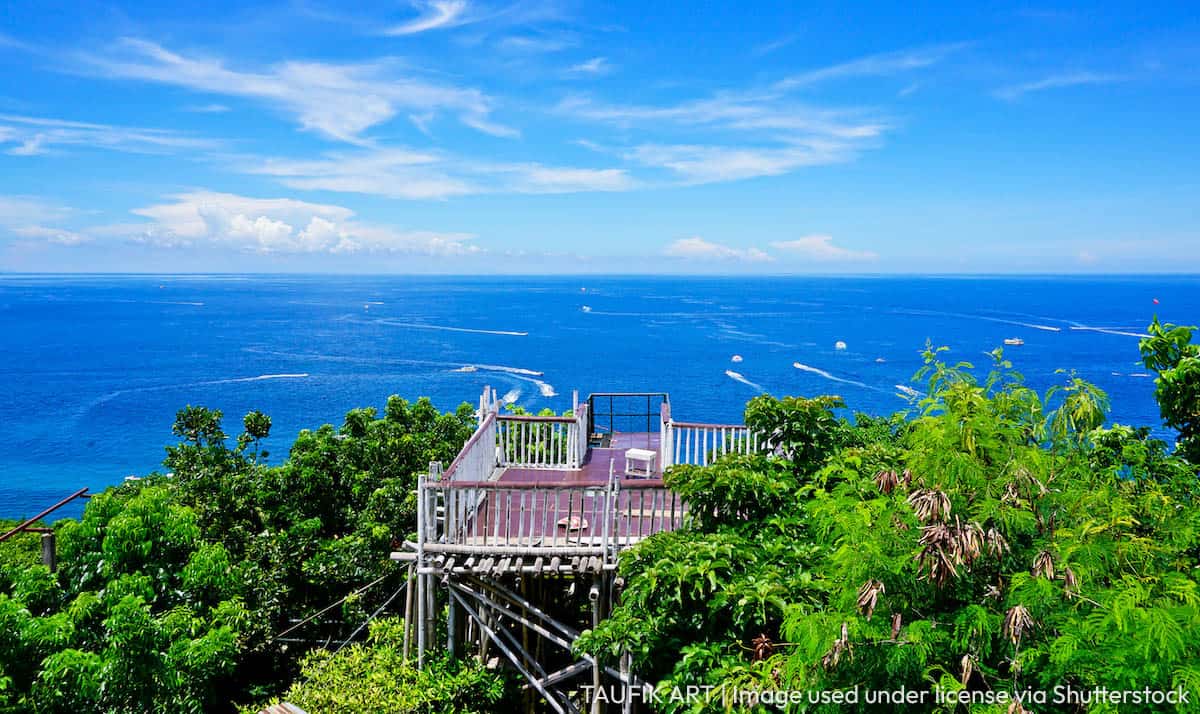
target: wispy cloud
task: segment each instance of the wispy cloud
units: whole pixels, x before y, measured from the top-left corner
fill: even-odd
[[[556,108],[558,113],[581,119],[610,123],[623,128],[639,125],[661,126],[665,123],[681,126],[703,127],[731,131],[804,132],[846,138],[861,138],[877,136],[888,128],[885,122],[863,116],[863,112],[817,108],[792,101],[783,93],[771,91],[752,92],[721,92],[706,98],[656,106],[628,104],[602,104],[581,95],[570,96],[560,102]]]
[[[757,247],[738,247],[710,241],[700,237],[690,237],[673,241],[663,251],[664,256],[694,261],[750,263],[763,263],[776,262],[776,255]],[[812,235],[790,240],[770,243],[771,248],[790,260],[802,258],[811,262],[832,263],[864,262],[874,260],[878,257],[874,252],[850,250],[834,244],[832,237],[825,235]]]
[[[183,110],[194,113],[209,114],[225,113],[231,111],[230,107],[222,104],[215,103],[196,105],[185,106]]]
[[[412,3],[422,12],[419,16],[402,24],[387,29],[384,34],[395,35],[409,35],[437,29],[453,27],[465,23],[468,6],[467,0],[432,0]]]
[[[335,152],[311,159],[267,158],[249,157],[234,163],[234,169],[247,173],[271,176],[287,187],[304,190],[318,190],[365,194],[407,199],[442,199],[480,192],[478,187],[441,169],[443,159],[439,154],[401,149],[387,149],[361,152]]]
[[[609,73],[612,67],[607,58],[602,56],[598,56],[574,65],[568,68],[567,73],[585,75],[600,75]]]
[[[761,57],[793,44],[799,37],[799,33],[792,33],[771,41],[754,46],[751,50],[751,55],[757,57]]]
[[[70,246],[77,245],[91,241],[92,237],[76,232],[61,228],[36,225],[22,226],[13,228],[12,232],[19,236],[38,240],[57,245]]]
[[[0,31],[0,49],[5,47],[23,50],[27,50],[31,49],[30,45]]]
[[[759,148],[704,145],[680,145],[644,144],[636,146],[626,154],[628,158],[644,165],[669,170],[688,183],[707,183],[785,174],[802,167],[830,164],[848,160],[850,153],[849,147],[836,142],[808,141]]]
[[[869,261],[879,258],[876,253],[869,251],[852,250],[834,244],[832,236],[826,235],[810,235],[791,240],[774,242],[769,247],[796,257],[800,257],[811,261],[830,262]]]
[[[387,59],[361,64],[335,64],[319,62],[289,61],[257,71],[230,70],[219,59],[182,56],[150,41],[125,38],[112,54],[85,56],[82,69],[113,78],[145,81],[179,86],[209,94],[246,97],[259,100],[294,116],[301,127],[328,137],[353,143],[364,143],[365,131],[390,121],[401,111],[444,112],[455,114],[462,123],[488,134],[509,137],[517,134],[516,130],[491,120],[492,100],[478,90],[435,83],[401,73],[399,62]]]
[[[814,108],[796,103],[778,91],[723,93],[706,98],[658,106],[636,105],[605,105],[581,96],[570,97],[560,103],[555,111],[576,119],[605,123],[624,130],[639,128],[643,137],[662,136],[663,140],[647,140],[614,150],[623,158],[644,166],[668,170],[684,183],[705,183],[787,173],[800,167],[841,162],[853,158],[859,151],[874,144],[889,127],[885,121],[856,112]],[[681,129],[703,140],[685,143],[678,141]]]
[[[1125,75],[1083,71],[1054,74],[1035,81],[1007,86],[996,90],[994,94],[999,98],[1010,101],[1018,99],[1027,94],[1049,90],[1076,86],[1109,84],[1129,80]]]
[[[536,25],[541,23],[563,21],[566,16],[563,3],[558,0],[515,0],[506,5],[477,2],[473,0],[410,0],[410,4],[420,14],[402,23],[385,28],[383,34],[395,36],[406,36],[434,30],[443,30],[458,27],[471,26],[473,32],[482,36],[520,26]]]
[[[571,36],[561,34],[553,35],[514,35],[502,38],[495,44],[498,48],[507,52],[533,54],[540,54],[558,52],[575,46],[576,42]]]
[[[48,243],[60,245],[75,245],[91,240],[86,235],[54,225],[68,219],[74,213],[69,208],[48,202],[39,198],[24,196],[8,196],[0,195],[0,239],[4,233],[36,243]]]
[[[64,219],[71,214],[70,210],[62,206],[50,203],[42,199],[28,196],[0,195],[0,226],[10,227],[35,223],[54,222]]]
[[[134,209],[133,214],[150,219],[150,223],[110,227],[105,232],[134,241],[168,247],[214,244],[228,246],[249,252],[268,254],[381,252],[453,256],[479,252],[468,234],[402,230],[391,227],[361,223],[355,219],[354,211],[341,206],[311,203],[292,199],[262,199],[208,191],[195,191],[170,197],[171,202]]]
[[[739,248],[709,241],[699,237],[692,237],[675,240],[662,251],[665,256],[689,260],[714,261],[760,262],[770,262],[774,260],[769,254],[755,247]]]
[[[218,147],[219,143],[211,140],[192,137],[170,130],[128,127],[82,122],[52,118],[0,114],[0,146],[6,146],[5,153],[16,156],[31,156],[48,153],[58,146],[68,146],[94,148],[135,153],[167,153],[182,150],[209,149]]]
[[[780,89],[791,89],[829,81],[857,77],[880,76],[890,76],[930,67],[940,62],[951,54],[967,47],[967,43],[949,43],[875,54],[794,75],[778,82],[775,86]]]
[[[596,168],[552,166],[534,162],[509,163],[477,160],[434,151],[392,148],[330,153],[314,159],[298,159],[249,157],[235,161],[234,168],[242,172],[270,176],[289,188],[364,194],[406,199],[442,199],[465,195],[489,193],[516,193],[533,194],[628,190],[636,185],[625,170],[617,168]]]

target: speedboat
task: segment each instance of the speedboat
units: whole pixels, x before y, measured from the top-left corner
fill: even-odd
[[[1024,345],[1024,340],[1018,337],[1012,338],[1007,338],[1002,341],[1006,345],[1015,346],[1019,346]]]

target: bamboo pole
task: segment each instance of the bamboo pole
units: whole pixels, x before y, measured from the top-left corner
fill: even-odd
[[[414,563],[410,563],[407,570],[406,581],[405,627],[403,645],[403,662],[407,663],[409,658],[410,644],[410,633],[414,624],[413,615],[414,594],[413,581],[415,560]]]
[[[507,655],[510,661],[526,679],[544,698],[549,705],[559,714],[567,714],[560,701],[549,693],[531,673],[518,660],[501,638],[483,620],[480,615],[463,600],[456,591],[450,590],[450,596],[457,601],[468,615],[476,618],[484,634],[503,652]]]

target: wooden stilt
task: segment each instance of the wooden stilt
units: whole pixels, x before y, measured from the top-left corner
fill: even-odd
[[[450,659],[457,659],[457,620],[456,603],[451,597],[447,604],[447,651]]]
[[[468,616],[475,618],[486,635],[498,648],[507,655],[510,661],[526,679],[543,697],[547,703],[559,714],[568,714],[573,708],[568,709],[569,703],[564,704],[558,697],[553,695],[539,683],[539,679],[533,676],[518,659],[494,630],[486,624],[480,614],[468,605],[455,589],[451,589],[449,594],[452,599],[456,600]]]
[[[414,563],[410,563],[407,570],[406,581],[406,594],[405,613],[404,617],[405,625],[402,656],[405,663],[408,663],[410,648],[410,633],[413,632],[414,621],[413,616],[414,592]]]

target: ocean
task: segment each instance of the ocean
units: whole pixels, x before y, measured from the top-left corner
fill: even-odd
[[[1114,422],[1152,426],[1163,436],[1151,378],[1139,361],[1137,338],[1153,315],[1186,325],[1200,322],[1200,276],[1074,277],[466,277],[229,275],[49,276],[0,274],[0,376],[0,518],[30,515],[80,487],[100,488],[160,468],[176,410],[191,403],[223,410],[227,434],[239,433],[243,414],[257,408],[272,416],[271,463],[280,462],[298,431],[340,421],[349,408],[383,405],[388,395],[429,396],[441,410],[476,401],[485,384],[527,410],[570,408],[572,392],[666,391],[677,420],[718,422],[739,421],[746,400],[763,391],[776,395],[840,394],[852,410],[884,415],[910,406],[898,384],[910,388],[926,341],[951,347],[945,358],[988,367],[988,352],[1010,337],[1025,341],[1004,351],[1031,386],[1043,389],[1064,379],[1056,370],[1072,368],[1110,393]]]

